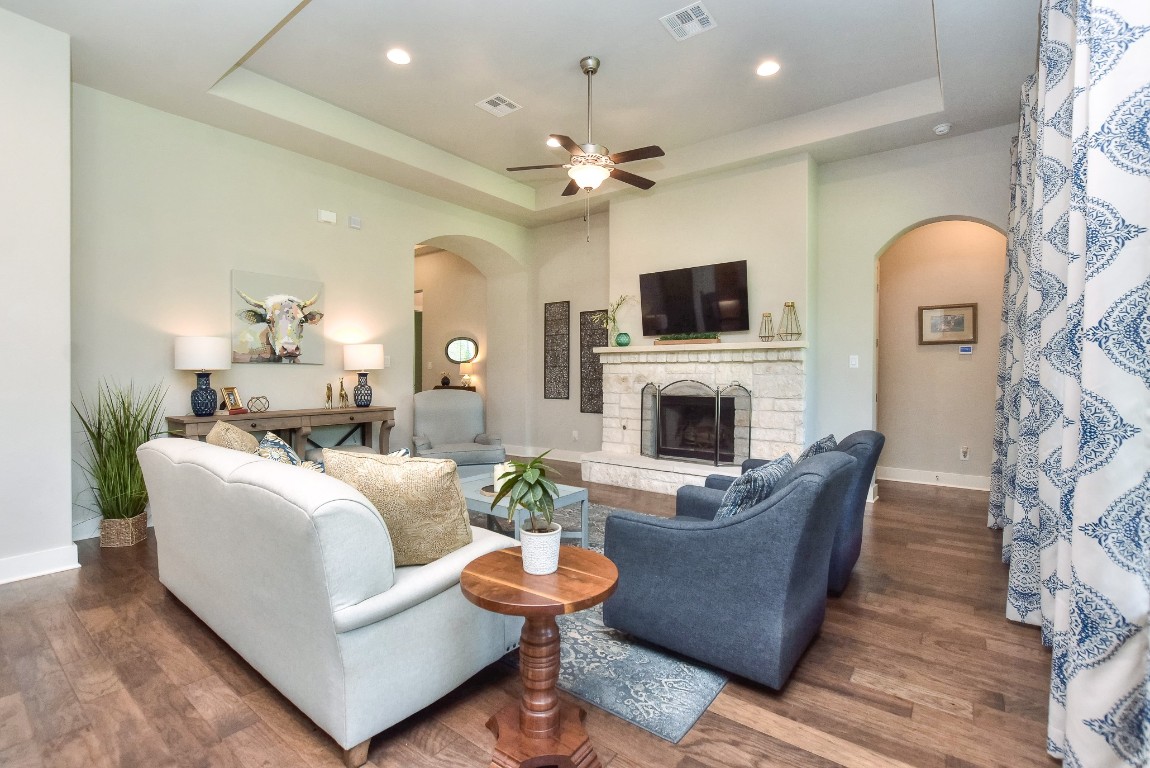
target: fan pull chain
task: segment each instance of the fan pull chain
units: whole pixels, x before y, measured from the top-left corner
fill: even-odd
[[[586,209],[585,213],[586,231],[586,242],[590,243],[590,215],[589,204],[590,192],[588,192],[586,198]]]

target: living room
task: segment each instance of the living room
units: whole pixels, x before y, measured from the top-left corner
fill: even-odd
[[[163,11],[132,5],[141,27],[139,56],[112,53],[120,14],[71,4],[1,0],[0,106],[21,118],[0,129],[8,145],[25,148],[5,158],[3,230],[11,237],[7,301],[15,358],[30,375],[8,376],[3,398],[18,437],[5,448],[0,581],[34,585],[36,575],[76,567],[75,539],[93,535],[80,460],[84,443],[70,406],[106,380],[166,386],[165,412],[185,415],[195,375],[172,367],[173,338],[229,334],[232,270],[306,278],[323,284],[325,364],[267,368],[240,364],[213,375],[213,384],[268,397],[274,409],[321,408],[326,386],[345,376],[339,347],[360,342],[382,343],[391,366],[371,374],[375,402],[396,407],[391,449],[412,444],[413,312],[417,246],[440,248],[469,261],[486,279],[487,308],[479,378],[489,432],[500,434],[511,455],[532,456],[549,449],[567,463],[601,447],[603,416],[580,412],[579,401],[543,399],[543,306],[569,300],[571,315],[603,309],[618,295],[639,295],[639,273],[745,258],[751,278],[751,318],[795,300],[806,345],[805,441],[876,427],[875,262],[898,237],[925,223],[956,218],[1010,230],[1011,141],[1018,133],[1018,89],[1034,69],[1038,4],[936,3],[930,22],[932,74],[889,87],[748,129],[736,147],[717,134],[635,169],[659,182],[649,193],[613,188],[561,200],[559,182],[536,171],[527,184],[425,145],[401,157],[402,141],[349,109],[333,107],[239,66],[237,78],[223,77],[265,34],[311,23],[319,4],[269,3],[266,8]],[[573,109],[552,127],[582,139],[584,82],[573,57],[557,52],[557,79],[549,83]],[[578,53],[602,55],[596,100],[627,82],[593,36],[577,41]],[[638,305],[623,308],[619,323],[643,346]],[[999,330],[993,314],[984,316],[980,353],[992,355]],[[967,57],[985,47],[1002,69],[978,72]],[[541,146],[500,160],[502,166],[551,157]],[[757,341],[757,322],[748,331],[724,334],[723,342]],[[196,48],[185,69],[170,63],[170,52]],[[681,765],[718,764],[715,758],[683,754]],[[659,144],[659,125],[637,125],[634,129]],[[1035,633],[1031,663],[1050,658]],[[933,127],[953,121],[952,135],[936,136]],[[336,213],[335,225],[316,220],[320,210]],[[979,597],[1005,604],[1005,593]]]

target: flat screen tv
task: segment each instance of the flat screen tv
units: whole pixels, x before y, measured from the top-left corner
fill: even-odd
[[[746,260],[650,273],[640,275],[640,289],[643,330],[645,336],[685,333],[737,331],[749,331],[749,319]]]

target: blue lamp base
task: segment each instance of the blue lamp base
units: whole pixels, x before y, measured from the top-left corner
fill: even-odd
[[[197,388],[191,391],[191,402],[193,415],[201,417],[213,415],[217,408],[218,403],[216,391],[210,387],[210,371],[200,371],[196,373],[197,379]]]
[[[362,371],[358,373],[358,383],[353,390],[353,398],[356,407],[367,407],[371,405],[373,393],[371,387],[367,382],[368,375],[366,371]]]

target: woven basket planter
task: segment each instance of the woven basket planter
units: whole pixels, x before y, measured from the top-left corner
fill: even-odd
[[[100,526],[100,547],[112,547],[131,546],[147,539],[147,513],[143,512],[131,518],[123,519],[102,519]]]

